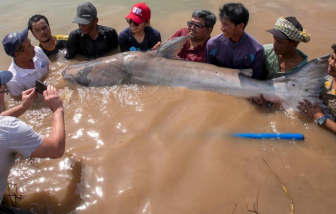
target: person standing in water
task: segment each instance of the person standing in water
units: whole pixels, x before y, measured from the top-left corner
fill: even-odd
[[[144,3],[136,3],[132,8],[129,14],[125,18],[130,27],[125,29],[119,34],[118,39],[121,52],[130,51],[146,51],[151,50],[152,47],[159,42],[161,42],[161,36],[159,31],[150,26],[151,11],[149,7]]]

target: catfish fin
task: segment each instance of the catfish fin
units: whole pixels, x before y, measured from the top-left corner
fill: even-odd
[[[273,79],[274,84],[278,83],[281,84],[286,84],[287,91],[292,94],[290,99],[293,106],[295,110],[299,110],[296,107],[299,101],[303,101],[303,99],[306,99],[313,103],[314,102],[321,103],[319,97],[320,89],[323,85],[325,81],[325,77],[327,76],[328,60],[331,54],[322,56],[311,61],[307,63],[300,69],[296,71],[285,76]]]
[[[179,52],[182,48],[185,42],[189,39],[190,39],[190,36],[183,36],[181,37],[177,37],[170,40],[169,40],[161,45],[157,51],[158,53],[164,57],[170,59],[170,58],[177,59],[175,58],[174,58]]]

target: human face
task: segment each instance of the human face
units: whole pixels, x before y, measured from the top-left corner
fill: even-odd
[[[86,25],[78,24],[79,27],[83,35],[84,34],[88,34],[93,33],[97,24],[97,18],[95,18],[95,19],[90,22],[90,23]]]
[[[328,71],[327,71],[330,76],[336,77],[336,53],[333,52],[331,56],[329,57],[328,61],[329,65],[328,67]]]
[[[129,27],[132,33],[134,34],[139,33],[143,33],[145,28],[148,24],[148,21],[146,21],[140,24],[135,23],[132,19],[127,18],[126,20],[129,25]]]
[[[15,53],[16,57],[20,57],[22,59],[30,60],[35,57],[35,52],[34,47],[31,43],[31,40],[27,37],[25,41],[22,43],[22,47],[23,51],[16,51]]]
[[[228,19],[226,18],[220,20],[220,28],[223,33],[224,37],[228,39],[235,40],[238,36],[239,38],[239,40],[237,42],[241,39],[240,38],[243,34],[243,28],[244,24],[235,25],[235,24]]]
[[[50,40],[51,36],[51,32],[50,28],[47,23],[46,23],[44,19],[41,19],[37,22],[32,22],[32,29],[31,29],[34,36],[38,41],[42,43],[47,42]]]
[[[205,26],[205,22],[203,18],[198,18],[192,17],[190,21],[187,23],[189,23],[188,26],[189,35],[191,38],[191,40],[200,41],[206,41],[209,37],[212,31],[212,28],[208,27]]]
[[[277,37],[273,36],[274,40],[273,47],[274,47],[274,51],[276,54],[277,55],[284,55],[291,52],[294,49],[296,49],[295,43],[287,39],[281,39]]]

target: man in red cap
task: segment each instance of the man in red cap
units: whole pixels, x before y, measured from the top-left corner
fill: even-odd
[[[20,96],[22,92],[28,89],[35,87],[36,80],[39,80],[47,74],[49,70],[49,66],[50,62],[48,58],[40,47],[34,46],[32,45],[30,40],[28,37],[28,28],[26,28],[20,32],[15,32],[7,34],[2,41],[4,49],[7,54],[12,57],[12,62],[8,70],[13,73],[13,78],[6,85],[11,95],[16,96]]]
[[[156,43],[161,42],[161,35],[157,30],[150,26],[151,11],[149,7],[144,3],[136,3],[132,8],[129,14],[125,18],[129,25],[129,27],[123,30],[118,36],[119,44],[121,52],[130,51],[146,51],[150,50]]]
[[[97,58],[105,55],[112,50],[116,50],[118,47],[118,36],[116,30],[112,28],[98,25],[97,11],[94,5],[88,2],[78,5],[77,10],[77,14],[72,23],[78,23],[79,28],[71,32],[68,39],[67,46],[67,53],[65,58],[70,59],[74,58],[78,53],[82,54],[88,58]]]

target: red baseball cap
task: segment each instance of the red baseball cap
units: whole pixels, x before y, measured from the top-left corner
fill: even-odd
[[[148,20],[150,20],[151,15],[151,11],[149,7],[144,3],[138,3],[132,6],[131,12],[124,18],[128,18],[135,22],[136,24],[140,24]]]

